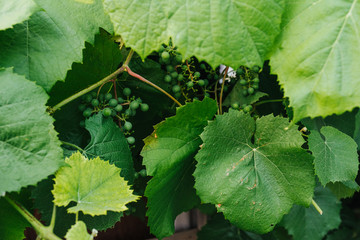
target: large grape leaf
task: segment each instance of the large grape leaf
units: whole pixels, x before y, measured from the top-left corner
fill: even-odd
[[[85,41],[93,43],[94,35],[99,32],[99,27],[102,27],[109,31],[113,31],[109,18],[105,14],[100,0],[93,4],[84,4],[76,2],[72,0],[54,1],[42,0],[35,0],[36,4],[43,10],[34,13],[29,20],[17,25],[10,29],[0,32],[0,66],[10,67],[14,65],[14,71],[25,76],[29,79],[36,82],[48,91],[56,81],[64,79],[67,71],[70,69],[73,62],[81,62],[82,58],[81,52],[84,47]]]
[[[207,126],[201,136],[204,143],[196,157],[197,163],[195,173],[195,189],[203,202],[216,204],[218,211],[223,212],[225,217],[241,229],[261,233],[270,232],[274,227],[291,208],[295,204],[308,206],[311,202],[314,187],[315,183],[311,155],[300,147],[304,142],[296,126],[289,126],[288,119],[269,115],[254,121],[251,116],[239,111],[231,111],[218,117]]]
[[[284,6],[284,0],[270,0],[266,1],[256,0],[220,0],[210,1],[206,0],[192,1],[177,0],[173,1],[166,0],[158,1],[124,0],[104,0],[104,8],[108,12],[113,23],[116,34],[121,35],[127,46],[131,47],[143,58],[159,48],[161,43],[168,43],[170,37],[183,55],[188,58],[194,55],[200,60],[204,60],[214,67],[223,64],[229,65],[236,68],[241,65],[251,66],[255,64],[262,66],[264,60],[273,43],[274,39],[279,32],[281,17]]]
[[[198,101],[193,102],[177,109],[176,116],[168,118],[163,122],[155,126],[154,132],[144,140],[145,144],[141,154],[144,158],[143,161],[149,175],[154,176],[149,182],[144,195],[148,197],[148,208],[147,215],[149,218],[148,224],[151,232],[161,239],[174,233],[174,221],[177,215],[182,212],[190,209],[200,202],[193,187],[194,181],[192,174],[195,167],[195,160],[193,158],[201,143],[200,135],[209,120],[216,114],[217,108],[215,101],[206,97],[202,102]]]
[[[103,117],[102,113],[99,113],[86,120],[85,124],[86,128],[90,133],[91,137],[91,141],[87,146],[84,153],[90,156],[98,156],[104,160],[108,160],[110,164],[115,164],[116,167],[121,168],[121,176],[128,180],[131,185],[133,183],[135,171],[133,165],[132,157],[129,145],[121,129],[115,123],[112,118],[107,118]]]
[[[91,216],[100,215],[104,215],[108,211],[114,211],[121,212],[127,210],[126,204],[137,200],[138,196],[133,195],[127,183],[120,175],[120,169],[102,160],[98,157],[90,160],[86,158],[78,152],[73,154],[70,158],[66,158],[65,162],[69,165],[61,168],[56,174],[54,188],[52,192],[54,196],[54,203],[58,206],[66,206],[73,201],[77,203],[76,206],[68,208],[68,213],[76,213],[80,211]]]
[[[6,0],[0,0],[0,30],[3,30],[9,28],[18,23],[20,23],[26,20],[35,12],[39,10],[39,7],[35,4],[33,0],[14,0],[10,1]]]
[[[315,187],[314,199],[321,208],[324,214],[320,215],[313,205],[308,208],[296,205],[293,207],[288,215],[285,215],[281,223],[288,231],[292,235],[295,240],[321,240],[326,234],[330,230],[338,228],[341,222],[340,216],[341,202],[332,194],[330,190],[321,186]]]
[[[336,182],[334,183],[330,182],[326,185],[327,189],[328,187],[338,199],[344,198],[348,198],[353,196],[355,192],[360,190],[360,186],[355,182],[357,181],[345,181],[341,182]]]
[[[294,122],[306,117],[326,116],[334,113],[339,114],[360,105],[360,69],[357,65],[360,61],[360,5],[358,0],[333,0],[325,1],[306,0],[302,1],[292,1],[288,3],[284,14],[281,37],[277,38],[279,47],[271,58],[272,72],[278,74],[280,83],[284,89],[285,95],[290,98],[290,103],[294,110]]]
[[[0,172],[0,194],[4,192],[19,191],[21,187],[35,184],[49,175],[55,172],[63,163],[62,152],[58,138],[53,126],[53,119],[46,112],[46,102],[48,97],[44,90],[33,82],[29,81],[22,76],[13,73],[12,69],[0,69]]]
[[[352,138],[333,127],[329,126],[325,126],[320,129],[320,132],[316,131],[312,131],[308,140],[309,148],[315,158],[314,157],[315,172],[319,178],[320,182],[325,185],[329,182],[354,181],[357,175],[359,162],[358,163],[357,145]]]

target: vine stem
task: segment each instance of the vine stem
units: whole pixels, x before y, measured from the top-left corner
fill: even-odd
[[[62,141],[60,142],[64,145],[67,145],[72,147],[82,152],[84,152],[84,150],[76,145],[68,142]]]
[[[223,80],[220,93],[219,108],[220,114],[222,114],[222,104],[223,92],[225,81],[229,67],[228,65],[225,69]]]
[[[129,74],[130,75],[138,79],[151,86],[155,88],[166,95],[167,96],[174,101],[177,105],[181,107],[182,105],[181,103],[177,101],[174,97],[161,88],[155,84],[146,79],[138,74],[133,72],[127,65],[125,68],[126,70]]]
[[[12,199],[8,196],[3,197],[8,201],[8,203],[16,209],[29,223],[33,226],[36,231],[41,237],[42,238],[49,240],[61,240],[61,238],[60,238],[53,233],[53,230],[51,225],[48,227],[43,226],[28,210],[19,203]]]
[[[132,57],[134,52],[135,51],[131,50],[130,51],[125,61],[121,67],[111,74],[107,76],[98,82],[94,84],[67,98],[62,101],[51,108],[51,112],[54,112],[59,109],[63,106],[74,100],[79,97],[95,89],[105,83],[117,77],[120,73],[124,72]]]
[[[319,213],[321,216],[323,213],[323,211],[322,210],[315,201],[316,200],[312,199],[312,204]]]
[[[272,100],[267,100],[261,101],[257,103],[253,104],[256,106],[257,106],[267,103],[277,102],[281,102],[285,99],[274,99]]]

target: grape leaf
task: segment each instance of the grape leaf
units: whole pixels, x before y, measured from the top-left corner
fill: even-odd
[[[199,203],[198,198],[193,187],[194,181],[192,174],[195,167],[194,155],[199,148],[201,141],[199,135],[203,130],[209,120],[215,115],[217,108],[215,101],[206,97],[202,102],[195,101],[177,109],[176,115],[167,119],[154,127],[154,133],[144,140],[145,145],[141,153],[148,174],[154,176],[148,183],[145,194],[148,198],[148,208],[147,215],[149,218],[148,224],[151,232],[161,239],[174,233],[174,221],[177,215],[192,208]]]
[[[62,167],[56,174],[54,188],[52,192],[54,196],[54,203],[58,206],[66,206],[72,201],[77,202],[76,206],[68,208],[68,213],[76,213],[81,211],[92,216],[99,215],[103,215],[110,210],[120,212],[127,210],[126,204],[137,200],[138,196],[133,195],[129,187],[122,177],[120,177],[120,169],[98,158],[88,160],[78,152],[69,157],[64,160],[69,166]]]
[[[284,6],[284,0],[270,0],[266,1],[254,0],[248,0],[184,1],[180,0],[172,1],[167,0],[157,1],[121,0],[117,1],[104,0],[104,8],[109,14],[114,25],[115,33],[122,36],[126,44],[137,52],[143,58],[159,48],[161,43],[168,43],[169,37],[186,59],[194,55],[200,60],[204,60],[214,67],[223,64],[236,68],[241,65],[251,66],[255,64],[261,66],[280,29],[281,16]]]
[[[51,192],[54,183],[52,178],[48,178],[38,183],[36,187],[32,191],[31,195],[34,200],[34,208],[38,209],[41,214],[41,220],[47,224],[45,225],[49,225],[51,220],[53,207],[53,202],[54,198]],[[85,215],[80,212],[78,218],[80,220],[84,222],[89,229],[95,229],[100,231],[105,230],[114,226],[116,222],[120,221],[121,216],[122,217],[123,213],[115,212],[111,211],[107,211],[106,215],[95,216]],[[75,204],[71,203],[66,207],[56,207],[56,217],[54,231],[55,234],[60,237],[63,237],[71,226],[71,225],[75,224],[75,215],[67,212],[67,208],[75,206]]]
[[[33,2],[33,0],[14,0],[10,1],[4,0],[0,0],[0,30],[3,30],[9,28],[18,23],[20,23],[26,20],[35,12],[41,9]]]
[[[111,118],[107,118],[103,117],[102,113],[99,113],[86,120],[85,124],[86,128],[90,133],[91,137],[91,141],[84,150],[84,153],[90,156],[98,156],[104,160],[108,160],[110,164],[115,164],[116,167],[121,168],[120,175],[126,179],[131,184],[133,183],[134,179],[135,170],[134,170],[132,158],[130,149],[126,139],[122,131],[114,122]]]
[[[315,172],[319,178],[320,182],[325,185],[329,182],[346,181],[350,180],[354,181],[357,175],[359,162],[358,163],[357,145],[351,137],[330,126],[325,126],[320,129],[320,133],[317,131],[312,131],[308,140],[310,150],[313,154],[314,158]]]
[[[294,238],[294,240],[321,240],[325,236],[328,231],[338,228],[341,222],[340,215],[341,203],[337,199],[331,192],[330,190],[321,186],[315,187],[314,199],[323,211],[322,215],[319,214],[316,209],[312,205],[308,208],[296,205],[292,208],[289,214],[284,216],[282,224]]]
[[[23,187],[35,184],[49,175],[55,172],[59,167],[63,165],[63,158],[59,140],[53,126],[53,119],[46,112],[46,103],[48,96],[41,87],[19,75],[13,73],[11,69],[0,69],[0,172],[0,193],[14,191],[18,191]]]
[[[95,83],[114,72],[123,59],[122,53],[119,49],[119,47],[113,40],[110,34],[101,29],[99,34],[95,35],[94,45],[87,42],[85,44],[86,47],[83,51],[83,59],[82,63],[72,63],[72,69],[67,73],[65,82],[59,81],[53,86],[50,92],[50,98],[48,104],[53,105],[74,94]]]
[[[28,21],[16,25],[12,28],[5,31],[0,32],[0,66],[10,67],[14,65],[14,72],[25,75],[30,80],[35,81],[48,92],[55,82],[64,79],[67,71],[70,69],[73,62],[79,62],[83,59],[81,52],[84,47],[84,41],[93,42],[94,35],[99,32],[99,26],[111,32],[112,28],[108,17],[104,13],[101,1],[97,0],[95,4],[88,5],[69,0],[59,1],[35,0],[36,4],[43,10],[33,14]]]
[[[354,181],[345,181],[343,182],[333,182],[335,183],[330,182],[327,184],[326,185],[338,199],[344,198],[348,198],[353,196],[355,192],[359,191],[360,190],[360,186]]]
[[[326,116],[333,114],[340,114],[360,105],[360,69],[357,64],[360,60],[360,37],[359,33],[360,25],[360,6],[357,0],[337,0],[323,1],[306,0],[302,1],[293,1],[289,2],[284,13],[281,36],[277,39],[279,47],[271,58],[272,71],[279,75],[279,81],[294,110],[294,122],[306,117]]]
[[[76,224],[71,227],[65,236],[66,239],[69,240],[92,240],[93,238],[93,236],[89,234],[88,234],[86,226],[84,222],[80,221],[79,220]]]
[[[251,116],[242,112],[230,110],[230,112],[219,116],[207,126],[201,136],[204,143],[196,157],[197,163],[195,173],[195,189],[203,202],[216,204],[218,211],[223,212],[226,219],[241,229],[261,233],[270,232],[274,227],[291,208],[293,204],[298,204],[308,206],[311,202],[315,182],[312,164],[312,156],[300,147],[304,142],[296,126],[289,126],[288,119],[269,115],[254,121]]]

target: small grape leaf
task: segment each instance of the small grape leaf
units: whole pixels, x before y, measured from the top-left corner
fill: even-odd
[[[320,182],[324,185],[330,182],[354,181],[357,175],[359,162],[358,163],[357,145],[352,138],[333,127],[329,126],[325,126],[320,129],[320,133],[317,131],[312,131],[309,137],[308,142],[310,151],[313,153],[314,159],[315,172],[319,178]]]
[[[52,178],[47,178],[37,184],[37,185],[32,191],[31,195],[34,200],[34,208],[38,209],[41,214],[41,220],[47,224],[45,225],[49,225],[51,220],[53,207],[53,202],[54,198],[51,192],[54,183]],[[120,221],[121,216],[122,217],[123,213],[115,212],[111,211],[107,211],[106,215],[95,216],[85,215],[80,212],[78,218],[80,220],[84,222],[89,229],[95,229],[100,231],[105,230],[114,226],[116,222]],[[74,203],[70,203],[68,207],[56,207],[56,215],[54,231],[55,234],[60,237],[63,237],[71,226],[71,225],[75,224],[75,216],[67,212],[67,208],[71,207],[75,205]]]
[[[281,35],[277,39],[278,48],[270,58],[273,73],[278,74],[278,79],[284,90],[285,96],[289,98],[294,111],[294,121],[296,122],[306,117],[326,116],[333,114],[340,114],[346,111],[350,111],[355,107],[360,106],[360,69],[357,65],[360,61],[360,37],[359,33],[360,25],[360,5],[357,0],[339,0],[323,1],[306,0],[302,1],[289,1],[284,12]]]
[[[35,12],[41,9],[35,4],[33,0],[14,0],[10,1],[4,0],[0,0],[0,30],[3,30],[9,28],[18,23],[20,23],[26,20]]]
[[[255,64],[261,66],[267,54],[272,47],[275,38],[279,32],[282,12],[285,6],[284,0],[270,0],[266,1],[256,0],[220,0],[210,1],[206,0],[190,1],[177,0],[173,1],[165,0],[159,1],[119,0],[120,1],[104,0],[104,8],[109,14],[114,25],[115,33],[122,36],[126,44],[137,52],[143,59],[158,48],[163,43],[168,43],[170,37],[186,59],[194,55],[200,60],[204,60],[214,67],[223,64],[236,68],[241,65],[251,66]]]
[[[252,104],[256,102],[261,98],[267,96],[268,96],[268,94],[258,91],[257,91],[252,95],[244,96],[242,93],[243,87],[240,83],[240,81],[238,81],[235,85],[232,90],[229,94],[225,99],[224,102],[224,106],[231,106],[231,104],[237,102],[240,106],[244,104],[248,105]]]
[[[330,182],[327,184],[326,185],[338,199],[353,197],[354,193],[359,191],[360,190],[360,186],[354,181],[345,181],[343,182],[333,182],[335,183]]]
[[[65,236],[66,239],[69,240],[92,240],[93,238],[93,236],[89,234],[88,234],[86,226],[84,222],[80,221],[79,220],[76,224],[71,227]]]
[[[204,143],[196,157],[197,163],[195,173],[195,188],[202,202],[216,204],[218,211],[224,213],[225,218],[241,229],[261,233],[270,232],[274,227],[291,208],[293,204],[298,204],[308,206],[311,202],[315,182],[311,155],[301,148],[304,141],[296,126],[290,126],[287,119],[268,115],[255,121],[250,115],[239,111],[230,110],[230,112],[219,116],[207,126],[201,136]]]
[[[209,120],[216,114],[217,108],[215,101],[206,97],[203,101],[195,101],[177,109],[176,115],[167,119],[154,127],[154,132],[144,140],[145,145],[141,153],[148,174],[154,176],[149,182],[146,188],[145,194],[148,198],[148,208],[147,215],[149,219],[148,223],[150,227],[151,232],[161,239],[174,233],[174,221],[177,215],[192,208],[198,204],[199,200],[193,187],[194,181],[192,174],[195,167],[194,155],[199,148],[201,141],[199,135],[203,130]]]
[[[318,186],[315,188],[314,199],[323,211],[323,213],[321,216],[317,210],[312,205],[308,208],[296,205],[292,208],[289,214],[285,215],[281,223],[288,231],[294,238],[294,240],[321,240],[326,234],[330,230],[338,228],[341,222],[340,215],[341,206],[341,202],[332,194],[330,190],[321,186]]]
[[[25,75],[29,80],[34,81],[41,86],[47,91],[59,80],[63,80],[68,70],[70,69],[73,62],[81,62],[82,58],[81,52],[84,47],[85,41],[93,43],[95,34],[99,32],[99,27],[102,27],[112,33],[112,27],[109,18],[104,12],[101,0],[97,0],[95,4],[86,4],[78,3],[72,0],[53,1],[43,0],[34,0],[41,10],[35,13],[26,21],[4,31],[0,31],[0,66],[5,67],[14,67],[14,71],[19,74]]]
[[[77,202],[76,206],[68,208],[68,213],[76,213],[80,211],[91,216],[100,215],[104,215],[108,210],[119,212],[127,210],[126,204],[133,201],[136,201],[139,197],[132,194],[132,192],[124,179],[120,175],[120,169],[99,158],[99,157],[89,160],[77,152],[70,157],[65,159],[65,161],[69,166],[62,167],[56,174],[54,188],[52,192],[54,196],[54,203],[58,206],[66,206],[72,201]]]
[[[122,131],[111,118],[107,118],[103,117],[102,113],[98,113],[85,121],[85,125],[91,136],[91,140],[84,150],[84,154],[91,156],[98,156],[104,160],[108,160],[110,164],[115,164],[116,167],[121,168],[121,172],[120,175],[126,179],[131,184],[133,183],[135,171],[133,165],[132,157],[129,145]]]
[[[53,126],[53,119],[46,112],[46,102],[48,97],[43,89],[32,82],[19,75],[13,73],[12,69],[0,69],[0,172],[0,193],[5,192],[18,191],[23,187],[35,184],[41,180],[54,173],[63,163],[62,149]]]

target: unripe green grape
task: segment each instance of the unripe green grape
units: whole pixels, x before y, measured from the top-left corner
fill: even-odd
[[[204,79],[204,86],[207,86],[209,83],[210,82],[206,79]]]
[[[125,110],[125,115],[127,116],[131,116],[132,114],[132,112],[130,108],[129,108]]]
[[[78,109],[82,112],[86,109],[86,105],[84,104],[80,104],[78,107]]]
[[[87,94],[84,96],[84,100],[86,103],[90,103],[92,101],[92,97],[91,94]]]
[[[214,78],[215,80],[219,79],[219,75],[215,74],[214,73]]]
[[[259,83],[260,79],[259,81],[259,77],[258,79],[257,77],[253,79],[254,84],[255,83]]]
[[[256,65],[254,65],[251,69],[253,72],[258,73],[260,71],[260,67]]]
[[[138,172],[136,172],[134,174],[134,178],[136,179],[140,177],[138,176],[140,176]]]
[[[131,106],[129,107],[133,110],[136,110],[139,106],[139,102],[135,100],[136,101],[132,101],[129,106]]]
[[[127,142],[131,145],[135,143],[135,138],[131,136],[127,138]]]
[[[170,56],[169,52],[165,51],[164,50],[161,54],[161,57],[164,61],[169,60]]]
[[[204,97],[210,97],[210,94],[207,92],[205,92]]]
[[[181,97],[181,93],[179,92],[178,92],[174,94],[174,97],[177,99]]]
[[[201,76],[200,72],[195,72],[194,75],[194,77],[199,78]]]
[[[250,95],[254,94],[255,90],[255,89],[251,87],[247,89],[249,95]]]
[[[167,72],[171,73],[172,72],[176,69],[173,68],[175,67],[171,65],[167,65],[166,68]]]
[[[243,89],[245,90],[242,90],[242,94],[245,96],[249,95],[248,94],[248,93],[247,89]]]
[[[188,70],[188,69],[187,65],[182,65],[182,70],[184,71]]]
[[[117,113],[114,109],[111,109],[111,116],[114,117],[118,114]]]
[[[123,94],[126,96],[130,96],[131,94],[131,89],[129,88],[124,88],[123,90]]]
[[[110,101],[108,100],[112,99],[112,94],[110,93],[106,93],[104,97],[106,101]]]
[[[104,95],[105,94],[101,93],[100,92],[99,99],[101,102],[104,101]]]
[[[142,103],[142,99],[140,97],[135,100],[139,103]]]
[[[172,79],[173,78],[169,75],[165,75],[164,80],[165,82],[170,83]]]
[[[97,107],[99,104],[99,100],[95,99],[92,99],[91,104],[93,107]]]
[[[118,103],[121,103],[119,104],[124,103],[124,99],[120,97],[118,97],[117,101],[118,99]]]
[[[198,97],[194,97],[193,100],[194,101],[199,101],[199,98]]]
[[[83,116],[86,118],[90,117],[92,113],[92,109],[88,108],[83,111]]]
[[[123,110],[123,106],[119,104],[113,109],[117,112],[121,112]]]
[[[205,81],[203,80],[199,80],[198,83],[199,86],[204,86],[205,85]]]
[[[87,118],[88,117],[90,117],[92,113],[92,109],[90,108],[88,108],[84,110],[83,115],[83,116]]]
[[[178,74],[177,79],[179,81],[183,81],[184,79],[184,78],[183,74]]]
[[[182,62],[182,56],[183,55],[179,54],[175,56],[175,59],[178,64],[181,64]]]
[[[252,106],[250,105],[246,105],[248,106],[244,107],[244,112],[248,112],[247,113],[251,111],[252,110]]]
[[[173,72],[169,75],[173,78],[171,79],[176,79],[178,77],[178,73],[175,71]]]
[[[82,127],[85,127],[85,121],[83,120],[81,120],[79,124],[81,128]]]
[[[200,67],[202,70],[206,70],[206,65],[202,63],[201,65],[200,63]]]
[[[234,109],[239,109],[239,104],[235,102],[236,103],[234,103],[230,106]]]
[[[245,79],[241,79],[240,81],[240,85],[244,86],[247,85],[247,81]]]
[[[108,117],[111,116],[112,111],[111,110],[110,108],[104,108],[102,111],[102,113],[104,117]]]
[[[140,176],[144,177],[148,176],[147,175],[146,169],[143,169],[139,171]]]
[[[257,84],[253,84],[252,88],[256,89],[255,90],[259,89],[259,85]]]
[[[115,99],[110,99],[109,102],[109,106],[114,107],[116,107],[118,105],[118,101]]]
[[[132,123],[127,121],[123,124],[125,125],[123,126],[125,130],[130,131],[132,128]]]
[[[172,91],[175,93],[180,92],[181,88],[179,85],[175,85],[172,87]]]
[[[194,85],[195,84],[191,81],[187,82],[186,84],[188,88],[192,88]]]
[[[143,103],[139,106],[141,107],[141,111],[145,112],[149,110],[149,105],[145,103]]]
[[[161,45],[158,51],[159,52],[161,53],[166,49]]]
[[[238,68],[236,71],[236,75],[239,76],[244,74],[244,70],[242,68]]]

